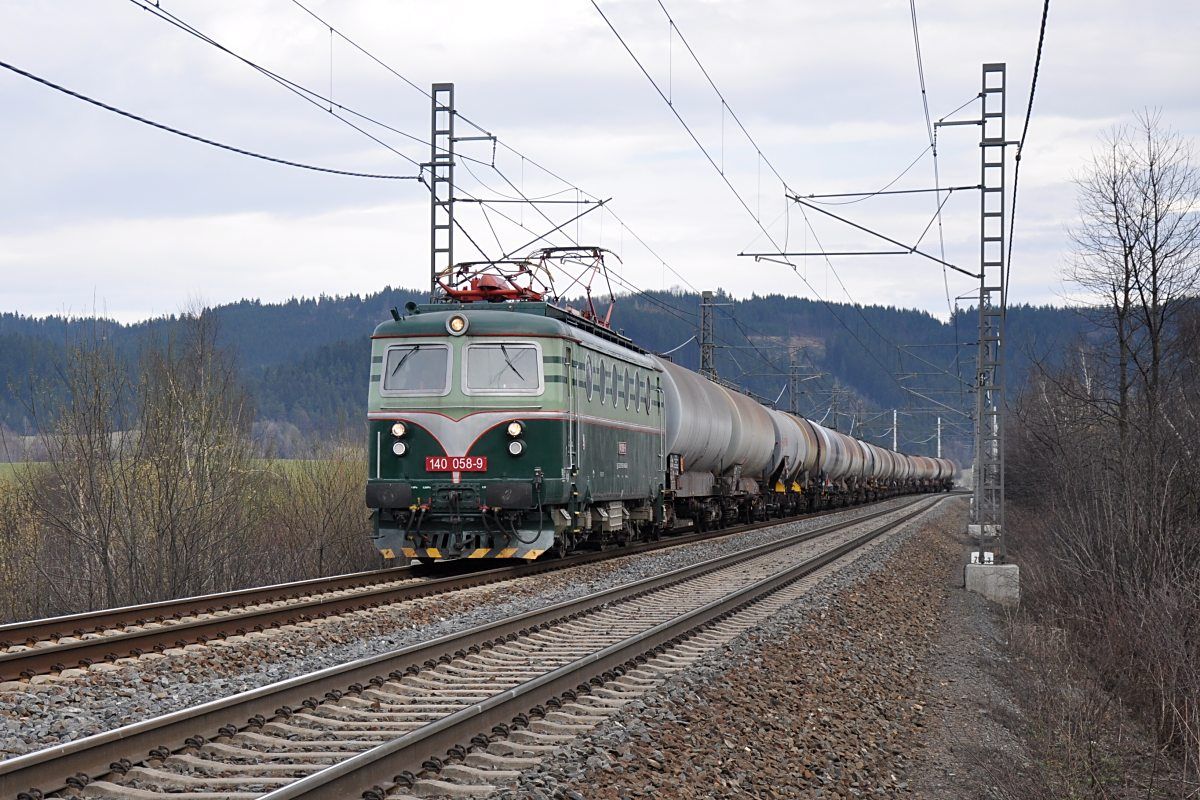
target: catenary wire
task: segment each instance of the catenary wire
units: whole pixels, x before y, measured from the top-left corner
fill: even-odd
[[[925,155],[933,149],[933,145],[931,144],[923,148],[916,158],[894,178],[879,189],[862,195],[856,199],[844,201],[826,201],[815,199],[811,194],[806,198],[812,202],[823,205],[849,205],[861,202],[878,196],[889,189],[905,176]]]
[[[12,72],[67,95],[127,118],[176,135],[221,149],[257,159],[316,172],[354,177],[389,180],[418,180],[418,175],[396,175],[360,172],[323,167],[266,155],[220,142],[175,128],[119,108],[52,82],[5,62],[0,61],[0,66]]]
[[[1009,220],[1008,250],[1002,285],[1001,302],[1001,314],[1007,314],[1007,299],[1012,260],[1013,236],[1017,205],[1017,193],[1022,152],[1029,128],[1043,51],[1050,1],[1044,0],[1037,47],[1026,114],[1015,158],[1012,203]]]
[[[146,6],[136,0],[131,0],[138,6],[153,13],[160,18],[234,57],[275,81],[299,96],[323,110],[330,110],[335,105],[361,118],[422,144],[429,145],[425,140],[394,128],[373,118],[334,102],[335,101],[267,69],[240,55],[217,42],[188,23],[157,6]],[[480,184],[488,188],[473,172],[465,162],[471,161],[489,166],[495,166],[484,161],[459,154],[464,161],[464,166]],[[472,245],[486,260],[488,256],[481,246],[474,240],[461,224],[456,224]],[[387,145],[351,123],[347,123],[356,129],[415,164],[417,162]],[[485,219],[498,243],[499,239],[484,208]],[[481,199],[467,193],[462,192],[475,201],[482,203]],[[497,213],[513,222],[507,215],[494,209],[492,213]],[[329,104],[330,109],[325,109],[318,100]],[[399,77],[404,78],[393,70],[389,70]],[[311,14],[302,4],[296,3]],[[344,123],[345,119],[335,114]],[[416,86],[405,79],[411,86]],[[522,196],[529,203],[529,198]],[[349,39],[339,32],[343,38]],[[357,44],[352,44],[362,50]],[[505,180],[511,186],[511,181]]]
[[[595,0],[590,1],[610,30],[663,101],[744,209],[755,222],[775,247],[779,248],[778,243],[762,223],[760,218],[752,209],[700,141],[693,130],[645,67],[610,19]],[[897,385],[901,385],[889,369],[879,360],[877,356],[846,323],[829,302],[824,299],[791,261],[785,258],[783,260],[771,259],[766,260],[786,265],[798,276],[863,348],[865,352],[883,368],[885,372]],[[697,58],[677,24],[672,21],[676,32],[706,76],[722,101],[723,106],[740,126],[755,149],[756,153],[768,167],[788,192],[790,187],[770,161],[761,151],[734,111],[730,108],[706,70]],[[864,315],[861,308],[856,304],[856,310],[870,326],[874,327]],[[803,215],[809,230],[817,237],[807,217]],[[663,3],[659,0],[660,8],[671,18]],[[828,267],[836,274],[836,270],[826,256]],[[898,346],[893,342],[892,347],[898,350]],[[890,341],[880,334],[884,342]]]
[[[356,131],[414,165],[420,167],[419,162],[333,110],[335,107],[359,119],[421,144],[429,146],[425,140],[336,102],[324,95],[287,78],[235,52],[176,15],[162,7],[160,3],[151,3],[146,0],[129,0],[134,5],[159,19],[240,61]]]
[[[916,0],[909,0],[914,49],[926,130],[931,151],[935,186],[938,191],[936,197],[936,220],[938,233],[939,257],[945,262],[945,242],[942,209],[944,205],[940,191],[940,172],[937,149],[937,133],[930,116],[928,95],[920,39]],[[953,319],[953,310],[950,297],[948,268],[943,264],[942,270],[945,297],[949,316]]]
[[[293,4],[376,64],[427,99],[431,98],[430,93],[359,43],[342,30],[298,0],[292,0]],[[494,141],[498,147],[519,158],[525,163],[567,187],[564,191],[576,190],[592,201],[600,201],[599,196],[585,190],[563,177],[558,173],[495,136]],[[647,243],[644,238],[627,223],[611,206],[607,203],[601,213],[609,215],[667,270],[695,291],[699,291],[690,281]],[[456,118],[483,134],[492,136],[491,131],[456,110]],[[465,160],[471,160],[481,164],[485,163],[462,155]],[[504,178],[505,182],[512,186],[512,182]],[[494,160],[489,166],[495,168]],[[520,195],[525,196],[523,192],[517,190]]]
[[[297,0],[293,0],[294,4],[303,10],[323,25],[330,29],[331,33],[335,33],[348,43],[353,47],[362,53],[408,85],[416,90],[424,96],[429,98],[429,94],[423,89],[377,57],[368,51],[344,33],[313,12],[308,8]],[[609,212],[622,228],[631,234],[634,238],[640,244],[657,259],[663,266],[671,271],[674,275],[682,280],[694,289],[696,288],[680,273],[676,270],[664,259],[648,245],[642,237],[635,231],[615,212],[607,208],[602,213]],[[509,152],[520,157],[524,161],[528,161],[530,165],[552,177],[569,187],[577,189],[590,198],[595,199],[596,196],[582,190],[556,173],[534,160],[529,158],[519,151],[509,145],[505,142],[498,141],[497,144]],[[635,291],[643,296],[653,300],[657,304],[666,306],[678,312],[678,310],[668,304],[664,304],[659,300],[647,294],[642,290],[632,284],[621,276],[620,282],[627,287]],[[524,193],[517,190],[515,186],[494,164],[488,165],[497,170],[497,173],[507,184],[524,197]],[[465,122],[483,133],[489,132],[485,129],[459,113],[458,117]],[[760,156],[776,176],[782,183],[782,178],[778,172],[765,156],[762,156],[761,151],[758,152]],[[741,121],[730,109],[731,114],[745,135],[750,139],[750,134]],[[516,221],[493,208],[493,212],[515,223]],[[826,304],[843,325],[845,324],[838,314],[822,299]],[[715,83],[712,83],[714,90],[716,90]],[[685,44],[691,52],[690,45]],[[481,180],[480,184],[486,186]],[[695,58],[695,54],[692,52],[693,58]],[[748,205],[745,210],[749,211]],[[702,69],[704,65],[700,65]],[[666,12],[665,6],[663,9]],[[542,214],[543,218],[546,215]],[[756,150],[758,149],[756,144]],[[699,64],[698,58],[697,63]]]

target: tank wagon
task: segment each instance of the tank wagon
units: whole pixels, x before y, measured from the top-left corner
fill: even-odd
[[[374,542],[384,557],[432,560],[463,558],[537,558],[545,553],[621,544],[691,529],[707,529],[905,493],[949,490],[956,468],[951,461],[896,453],[821,426],[803,417],[763,406],[749,397],[651,353],[597,321],[544,301],[410,304],[373,333],[369,398],[369,460],[366,500],[374,515]]]

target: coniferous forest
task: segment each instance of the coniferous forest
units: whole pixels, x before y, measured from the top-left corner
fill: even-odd
[[[718,294],[715,312],[718,375],[783,409],[792,407],[787,391],[789,369],[799,377],[795,407],[804,414],[890,447],[891,409],[900,409],[900,450],[933,454],[939,404],[970,410],[976,320],[974,308],[962,309],[947,323],[923,311],[880,306],[854,307],[774,294],[737,300]],[[220,346],[232,357],[255,410],[255,431],[272,453],[284,457],[303,457],[305,437],[350,430],[363,419],[369,362],[367,340],[376,324],[410,301],[422,302],[423,293],[388,287],[375,294],[297,299],[275,304],[246,300],[209,309]],[[3,313],[0,318],[0,432],[9,443],[7,458],[17,460],[15,443],[36,433],[38,414],[30,406],[34,386],[55,376],[68,347],[102,341],[130,371],[136,370],[140,351],[167,338],[182,322],[174,316],[127,324],[89,318],[31,317]],[[617,298],[613,326],[650,351],[663,353],[691,369],[699,366],[697,335],[699,296],[689,292],[649,292]],[[1008,311],[1010,386],[1020,385],[1033,366],[1067,350],[1090,329],[1079,310],[1018,305]],[[965,459],[969,453],[968,420],[945,408],[943,442],[945,455]]]

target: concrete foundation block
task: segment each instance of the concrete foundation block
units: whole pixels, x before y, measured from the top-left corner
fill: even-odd
[[[1019,574],[1019,566],[1011,563],[999,564],[982,564],[974,563],[965,565],[965,585],[967,590],[974,592],[993,602],[1012,607],[1018,605],[1020,597]]]

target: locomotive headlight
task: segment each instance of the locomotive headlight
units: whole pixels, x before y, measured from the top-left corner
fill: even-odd
[[[524,443],[519,440],[509,441],[508,448],[509,453],[513,456],[518,456],[522,454],[524,450]]]
[[[518,421],[513,421],[508,424],[506,429],[507,435],[515,439],[523,433],[524,425]]]
[[[401,422],[395,422],[391,427],[391,433],[393,437],[400,438],[406,434],[407,430],[405,424]]]
[[[403,456],[407,450],[407,445],[402,441],[395,441],[392,446],[392,452],[397,456]]]
[[[466,330],[468,326],[468,322],[464,315],[459,314],[455,314],[448,319],[446,325],[448,332],[453,335],[462,335]]]

